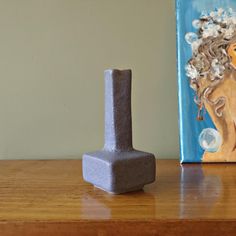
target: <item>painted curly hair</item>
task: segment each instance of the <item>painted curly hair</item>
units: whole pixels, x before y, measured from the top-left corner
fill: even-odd
[[[224,74],[235,72],[235,68],[231,64],[231,59],[227,52],[228,49],[231,44],[236,42],[236,17],[235,17],[222,9],[214,12],[197,20],[193,21],[193,25],[197,25],[198,29],[197,33],[188,33],[185,38],[192,47],[192,56],[186,66],[186,74],[189,78],[190,86],[196,92],[195,101],[198,106],[198,120],[203,120],[202,113],[204,109],[204,101],[214,106],[215,113],[218,117],[222,117],[222,109],[225,104],[225,97],[220,97],[214,101],[210,100],[209,96],[213,91],[216,86],[224,80]],[[204,88],[201,87],[201,81],[204,77],[207,81],[208,86]]]

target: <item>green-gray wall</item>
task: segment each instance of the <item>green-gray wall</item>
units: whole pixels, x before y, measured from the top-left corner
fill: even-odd
[[[83,152],[95,150],[101,148],[103,143],[103,70],[108,68],[133,69],[132,111],[133,119],[133,136],[134,146],[138,149],[149,151],[163,158],[177,158],[179,154],[178,141],[178,122],[176,76],[175,29],[175,13],[174,0],[21,0],[0,0],[0,29],[1,33],[0,46],[0,159],[71,158],[79,158]]]

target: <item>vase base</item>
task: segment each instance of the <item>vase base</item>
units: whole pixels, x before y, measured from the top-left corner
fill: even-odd
[[[135,150],[122,152],[101,150],[96,152],[91,153],[87,153],[83,155],[83,176],[84,180],[105,191],[114,194],[118,194],[128,192],[137,191],[142,189],[144,185],[151,183],[155,181],[156,172],[156,168],[155,158],[153,154],[148,153]]]

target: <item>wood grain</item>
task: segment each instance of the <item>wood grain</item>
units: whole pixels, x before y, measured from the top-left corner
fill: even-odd
[[[21,236],[55,235],[59,236],[70,235],[129,235],[133,232],[133,235],[200,235],[236,235],[236,164],[207,164],[203,165],[191,164],[180,166],[177,160],[161,160],[157,162],[157,179],[155,183],[146,186],[143,191],[120,195],[110,195],[84,182],[82,177],[80,160],[46,160],[44,161],[0,161],[0,236],[10,236],[14,235]]]

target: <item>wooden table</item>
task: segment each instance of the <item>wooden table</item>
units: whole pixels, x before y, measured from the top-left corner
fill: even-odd
[[[144,235],[166,235],[170,236],[175,235],[209,235],[236,235],[236,164],[209,164],[201,165],[195,164],[180,166],[177,160],[157,161],[157,179],[155,183],[146,186],[143,191],[120,195],[110,195],[83,181],[81,173],[81,160],[49,160],[47,161],[0,161],[0,236],[35,236],[44,235],[61,236],[106,235],[110,236],[117,235],[127,235],[131,236]]]

